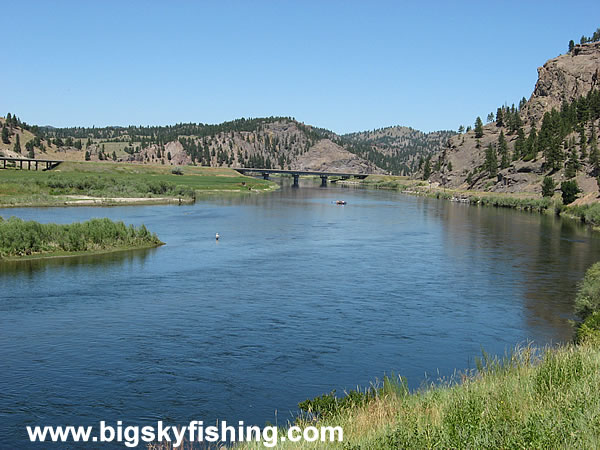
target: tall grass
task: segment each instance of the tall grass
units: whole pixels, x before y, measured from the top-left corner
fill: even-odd
[[[122,222],[114,222],[106,218],[100,219],[92,219],[86,222],[63,225],[59,224],[43,224],[32,221],[24,221],[15,217],[5,220],[0,217],[0,258],[57,253],[65,253],[99,251],[113,249],[157,246],[163,244],[154,233],[150,233],[144,225],[137,227],[131,225],[127,226]]]
[[[430,386],[410,394],[392,390],[378,395],[369,401],[313,421],[300,420],[299,425],[340,426],[344,429],[344,443],[282,443],[277,448],[338,448],[357,450],[442,448],[524,448],[532,449],[585,448],[600,448],[600,351],[597,347],[586,344],[581,346],[569,345],[539,351],[531,347],[518,348],[508,357],[500,359],[487,356],[481,359],[479,370],[471,374],[463,375],[460,383],[450,381],[444,385]],[[243,444],[240,448],[261,448],[261,444]]]

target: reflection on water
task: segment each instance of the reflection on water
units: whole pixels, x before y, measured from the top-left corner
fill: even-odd
[[[143,263],[147,256],[156,250],[156,248],[149,248],[147,249],[140,249],[114,252],[92,255],[85,255],[65,257],[57,257],[37,259],[29,259],[13,261],[4,261],[0,260],[0,272],[2,275],[23,276],[30,276],[40,271],[45,272],[60,269],[69,269],[73,270],[79,266],[84,266],[87,270],[90,266],[100,268],[104,266],[115,264],[129,264],[140,263],[143,267]]]
[[[569,339],[574,286],[599,254],[600,240],[583,226],[556,218],[502,209],[476,207],[382,191],[328,187],[324,189],[304,185],[299,190],[285,187],[273,194],[211,197],[190,205],[89,208],[12,209],[10,213],[26,219],[66,223],[101,216],[138,225],[144,223],[168,245],[156,249],[79,258],[30,261],[0,266],[0,359],[5,370],[0,371],[0,442],[13,442],[27,446],[24,424],[95,424],[100,420],[123,420],[124,424],[146,424],[159,419],[183,425],[193,419],[213,422],[217,419],[262,424],[267,420],[285,420],[300,401],[326,392],[363,386],[391,371],[405,375],[414,388],[426,377],[448,376],[458,369],[471,367],[482,346],[490,353],[502,353],[513,346],[530,340],[543,344]],[[345,207],[333,204],[339,197],[349,202]]]

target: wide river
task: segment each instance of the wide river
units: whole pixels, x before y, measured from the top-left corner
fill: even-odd
[[[309,184],[298,189],[284,188],[271,194],[207,199],[188,206],[149,206],[102,208],[41,208],[0,210],[0,215],[63,223],[103,217],[146,226],[168,244],[157,249],[101,256],[0,265],[0,446],[29,447],[25,425],[97,425],[100,420],[127,425],[155,425],[157,420],[184,425],[194,418],[208,424],[220,420],[250,424],[285,423],[301,401],[327,392],[365,386],[391,372],[406,376],[412,389],[474,366],[481,350],[502,355],[516,345],[531,342],[542,345],[569,340],[575,285],[600,254],[600,240],[582,225],[548,216],[408,196],[393,192],[330,187],[322,189]],[[347,206],[335,206],[337,198],[347,199]]]

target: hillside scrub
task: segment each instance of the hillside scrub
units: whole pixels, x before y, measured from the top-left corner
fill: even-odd
[[[155,234],[149,232],[147,228],[143,225],[136,227],[132,225],[127,226],[122,222],[114,222],[106,218],[100,219],[92,219],[86,222],[69,224],[43,224],[32,221],[27,221],[14,217],[5,220],[0,216],[0,259],[28,256],[49,256],[55,254],[63,254],[112,250],[134,248],[155,247],[163,244]]]

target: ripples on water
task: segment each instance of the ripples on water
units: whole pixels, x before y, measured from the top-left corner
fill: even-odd
[[[598,254],[599,242],[583,227],[551,217],[492,208],[480,208],[380,191],[303,187],[266,195],[210,199],[188,206],[16,209],[2,212],[45,222],[69,222],[101,216],[136,224],[144,223],[168,244],[162,248],[121,254],[0,265],[0,359],[3,365],[0,375],[0,442],[26,443],[25,424],[96,424],[100,420],[123,420],[125,424],[147,424],[159,419],[181,424],[197,419],[209,423],[220,420],[254,423],[287,419],[299,401],[326,392],[364,386],[392,371],[407,376],[411,386],[470,367],[482,348],[497,354],[529,340],[542,344],[568,339],[574,285]],[[347,207],[332,204],[338,197],[348,201]]]

